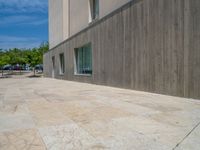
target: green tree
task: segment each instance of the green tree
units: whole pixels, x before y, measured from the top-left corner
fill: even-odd
[[[30,64],[32,68],[33,66],[34,74],[35,76],[35,67],[37,64],[41,64],[41,57],[39,52],[35,47],[33,50],[32,48],[31,59]]]
[[[40,59],[39,57],[39,59],[40,63],[38,64],[42,64],[43,62],[43,54],[47,52],[49,49],[49,43],[47,42],[43,42],[45,43],[42,43],[38,49]]]
[[[20,49],[16,48],[7,50],[9,51],[5,51],[1,49],[0,50],[0,66],[3,66],[7,64],[14,65],[20,64],[20,69],[23,65],[28,64],[30,64],[31,67],[35,68],[35,66],[39,64],[43,64],[43,54],[48,51],[49,47],[49,43],[47,42],[43,42],[38,48],[26,49]],[[35,75],[35,70],[34,73]]]
[[[2,77],[4,72],[3,71],[3,69],[4,65],[9,64],[10,58],[9,56],[4,53],[1,53],[0,56],[0,67],[2,71]]]
[[[11,59],[10,60],[10,64],[13,65],[20,64],[18,63],[22,60],[19,59],[21,59],[20,54],[20,49],[14,48],[15,49],[10,49],[8,53],[8,55],[9,55]]]

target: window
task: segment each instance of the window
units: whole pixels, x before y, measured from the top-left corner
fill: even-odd
[[[90,12],[90,22],[91,22],[96,19],[98,19],[99,15],[99,0],[89,0]]]
[[[55,56],[53,56],[52,59],[52,78],[56,77],[55,76]]]
[[[88,44],[82,47],[78,48],[75,49],[75,74],[79,74],[79,75],[83,74],[84,76],[84,74],[88,75],[86,74],[91,75],[92,73],[92,55],[91,44]]]
[[[59,55],[60,59],[60,74],[64,74],[65,70],[65,64],[64,57],[64,53],[62,53]]]
[[[53,56],[52,59],[52,65],[54,71],[55,68],[55,56]]]

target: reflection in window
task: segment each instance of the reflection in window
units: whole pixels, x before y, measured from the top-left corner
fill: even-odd
[[[92,74],[92,55],[91,44],[88,44],[82,47],[78,48],[75,49],[75,66],[76,68],[75,73],[78,74]]]

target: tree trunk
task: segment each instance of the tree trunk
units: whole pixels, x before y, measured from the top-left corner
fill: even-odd
[[[22,67],[20,65],[19,69],[20,67],[20,76],[22,73]]]

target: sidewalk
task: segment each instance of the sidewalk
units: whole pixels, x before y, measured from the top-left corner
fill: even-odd
[[[2,77],[2,73],[0,74],[0,78],[22,78],[33,77],[34,76],[34,72],[32,71],[11,71],[7,72],[4,72]],[[43,75],[41,74],[36,73],[35,77],[40,77]]]
[[[81,83],[66,81],[44,78],[24,78],[16,79],[11,78],[7,79],[0,79],[0,150],[11,150],[15,149],[20,150],[67,150],[71,149],[76,150],[99,150],[103,149],[122,150],[170,150],[174,149],[179,150],[198,150],[200,146],[200,100],[195,100],[148,93],[122,89]]]

